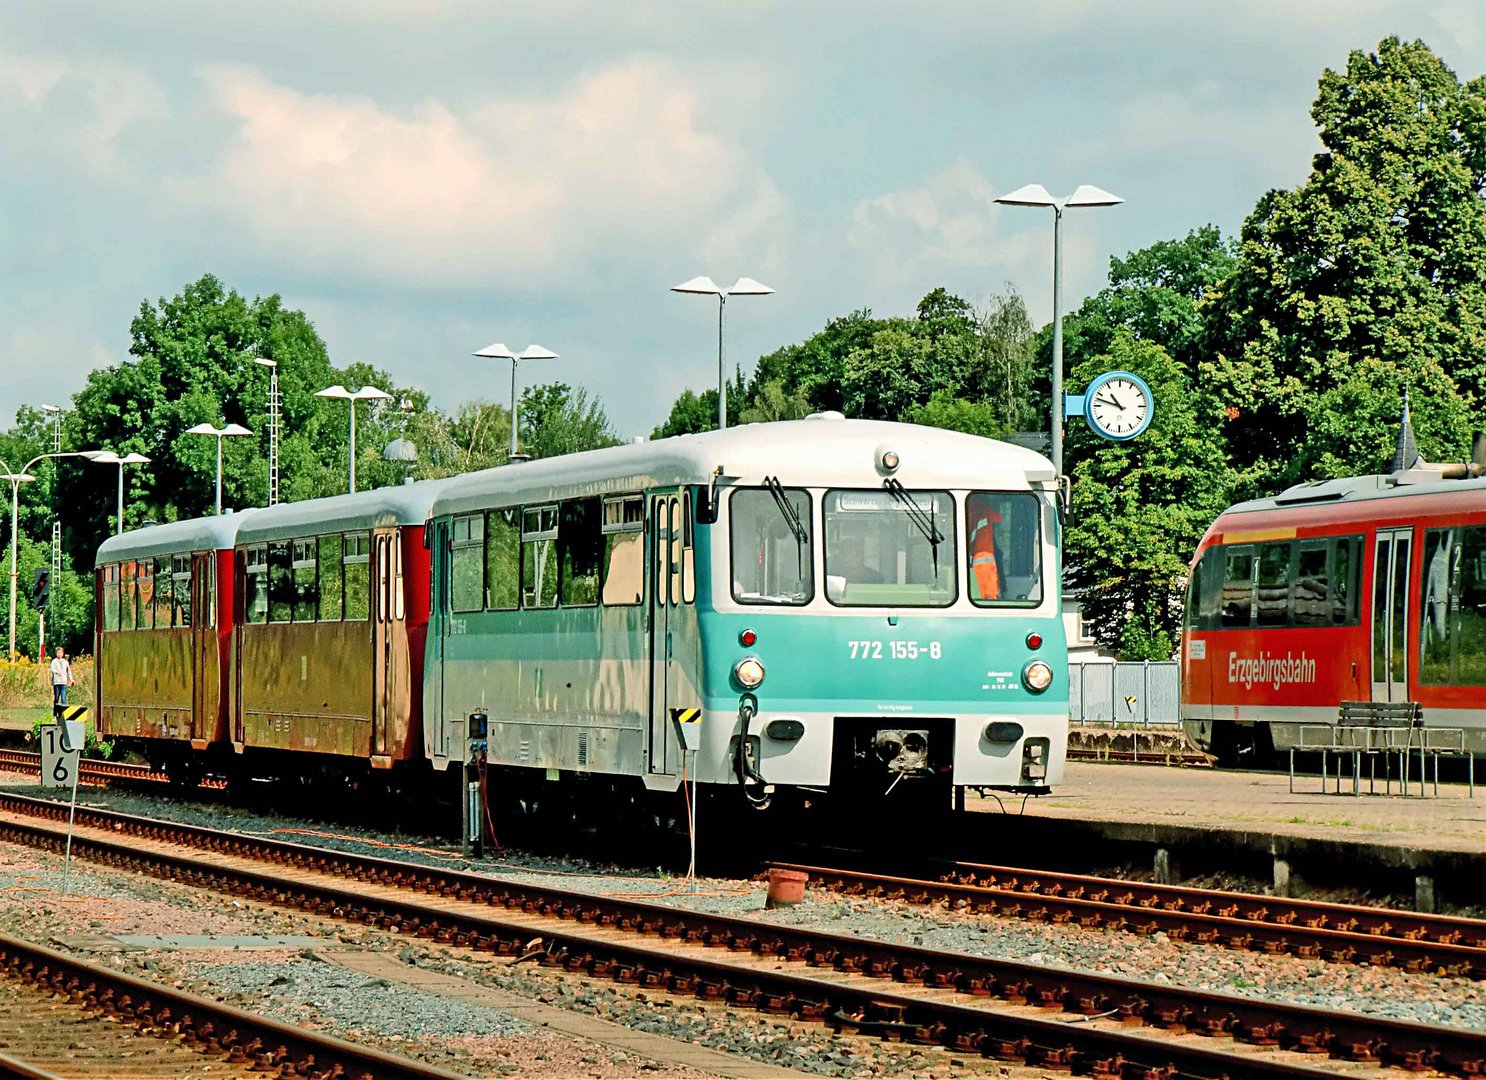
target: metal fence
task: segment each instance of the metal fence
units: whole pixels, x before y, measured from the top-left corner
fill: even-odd
[[[1179,664],[1175,661],[1141,662],[1070,663],[1070,719],[1073,724],[1152,727],[1179,725],[1180,679]]]

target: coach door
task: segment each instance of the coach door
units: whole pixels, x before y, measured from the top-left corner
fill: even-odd
[[[673,775],[678,754],[668,712],[671,697],[674,641],[672,619],[678,598],[670,596],[672,532],[679,529],[679,500],[675,493],[651,496],[649,513],[650,603],[651,704],[648,743],[648,771],[653,774]]]
[[[1372,700],[1377,701],[1408,701],[1408,669],[1407,632],[1411,615],[1408,588],[1413,532],[1410,528],[1377,531],[1373,575],[1372,634]]]
[[[211,602],[215,584],[214,553],[204,552],[190,555],[189,615],[192,656],[192,696],[193,738],[200,740],[215,740],[218,736],[217,727],[220,705],[220,665]]]
[[[395,583],[396,533],[375,533],[373,538],[375,586],[372,617],[373,695],[371,754],[386,755],[389,714],[392,710],[392,695],[396,677],[394,655],[394,627],[395,603],[393,588]]]

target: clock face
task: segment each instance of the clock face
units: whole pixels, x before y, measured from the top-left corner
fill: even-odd
[[[1149,391],[1143,382],[1134,376],[1116,374],[1096,383],[1089,395],[1087,417],[1091,425],[1104,437],[1119,440],[1130,439],[1141,433],[1149,423],[1152,411]]]

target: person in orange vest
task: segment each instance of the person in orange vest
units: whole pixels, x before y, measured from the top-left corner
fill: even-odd
[[[970,528],[970,566],[977,588],[979,600],[999,600],[1002,595],[1002,580],[996,555],[994,529],[1003,519],[1002,513],[993,508],[990,495],[972,495],[967,501],[967,518]]]

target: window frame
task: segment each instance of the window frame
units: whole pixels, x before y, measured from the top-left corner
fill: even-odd
[[[815,600],[819,586],[816,579],[817,530],[814,517],[816,508],[815,493],[810,488],[780,486],[786,498],[796,492],[805,497],[806,505],[801,520],[807,530],[808,551],[803,565],[808,568],[808,590],[802,599],[783,602],[746,598],[738,596],[737,558],[736,542],[737,538],[735,500],[743,493],[756,494],[769,498],[770,488],[760,485],[732,487],[727,494],[728,548],[729,560],[728,565],[729,593],[734,602],[745,606],[761,608],[794,608],[807,607]],[[658,580],[654,586],[659,589]]]
[[[881,608],[901,608],[915,610],[942,610],[954,606],[958,601],[960,593],[959,552],[960,515],[957,510],[955,494],[951,489],[904,489],[907,496],[943,496],[949,503],[949,528],[944,530],[945,542],[954,545],[946,558],[941,555],[939,565],[952,567],[954,576],[948,599],[942,603],[924,604],[905,604],[897,602],[849,603],[832,598],[828,587],[825,591],[826,601],[834,607],[849,610]],[[822,491],[820,503],[822,574],[828,579],[830,563],[828,528],[828,501],[833,494],[861,494],[882,495],[893,498],[886,488],[837,487]],[[917,533],[917,525],[909,524]]]
[[[644,537],[646,496],[642,493],[635,493],[603,497],[600,519],[600,566],[599,601],[603,607],[632,607],[644,604],[648,595],[646,570],[648,566]],[[613,553],[619,549],[614,537],[632,537],[639,534],[640,584],[639,593],[634,600],[610,601],[606,598]],[[629,511],[633,507],[638,509],[638,515],[632,518]],[[613,521],[609,520],[611,507],[616,510]]]
[[[1005,609],[1034,609],[1042,605],[1047,595],[1047,561],[1044,556],[1044,519],[1045,505],[1036,492],[1016,490],[970,489],[964,495],[964,521],[959,533],[964,542],[964,594],[973,606],[990,610]],[[1037,599],[1010,600],[977,598],[972,583],[973,568],[971,562],[973,555],[970,544],[971,523],[970,519],[969,500],[977,496],[1029,499],[1034,509],[1035,535],[1034,539],[1037,589]],[[1007,576],[1003,573],[1003,583]]]

